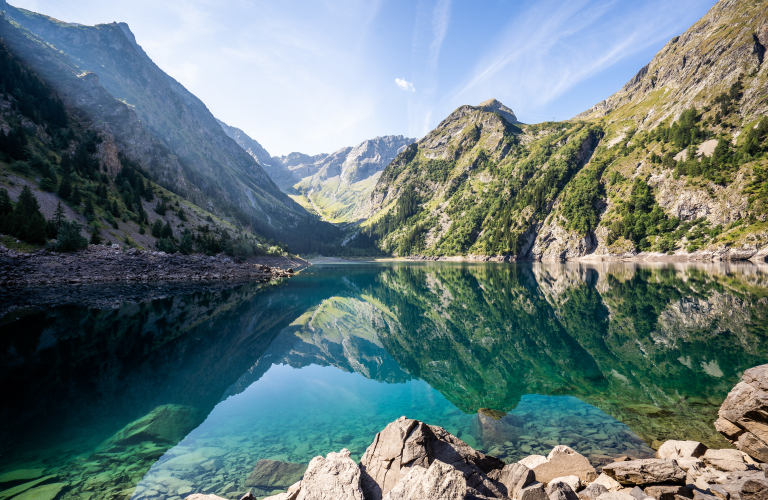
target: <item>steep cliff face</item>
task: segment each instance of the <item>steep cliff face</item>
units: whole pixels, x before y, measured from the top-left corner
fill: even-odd
[[[135,148],[161,148],[176,160],[169,160],[163,177],[169,188],[187,194],[199,193],[196,202],[203,203],[223,214],[234,215],[239,211],[246,219],[252,217],[268,228],[282,230],[306,223],[306,212],[282,193],[253,158],[226,135],[203,103],[155,65],[143,51],[126,25],[116,23],[93,26],[73,25],[11,6],[3,1],[0,7],[9,22],[3,22],[3,37],[16,41],[8,45],[38,73],[68,96],[71,103],[89,113],[95,122],[106,121],[113,128],[130,129],[130,133],[115,134]],[[71,84],[74,76],[85,83],[75,87]],[[91,94],[99,94],[97,104]],[[68,79],[70,86],[61,84]]]

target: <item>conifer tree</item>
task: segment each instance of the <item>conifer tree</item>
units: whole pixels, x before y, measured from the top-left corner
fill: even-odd
[[[69,174],[65,170],[65,173],[62,179],[61,183],[59,187],[58,193],[61,198],[68,200],[72,194],[72,189],[71,182]]]
[[[78,185],[75,185],[74,189],[73,189],[70,202],[71,201],[73,205],[78,206],[81,204],[82,200],[82,196]]]
[[[171,239],[173,238],[173,232],[171,227],[169,221],[166,221],[166,223],[162,230],[162,238],[166,238]]]
[[[90,195],[87,195],[84,210],[84,214],[88,220],[92,220],[95,215],[95,212],[91,197]]]
[[[55,210],[53,219],[56,225],[57,229],[60,228],[62,220],[64,220],[64,215],[65,213],[60,201],[59,200],[56,210]]]
[[[151,229],[151,233],[153,237],[158,238],[162,238],[163,226],[161,218],[157,218],[152,225]]]

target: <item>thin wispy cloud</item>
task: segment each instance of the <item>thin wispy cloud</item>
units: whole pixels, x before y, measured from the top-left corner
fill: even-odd
[[[413,83],[409,82],[404,79],[396,78],[395,81],[396,85],[402,90],[414,92],[415,90]]]
[[[411,3],[376,0],[293,0],[284,3],[265,0],[188,0],[182,4],[150,0],[9,0],[12,5],[26,8],[70,22],[90,24],[126,21],[150,57],[164,70],[202,100],[215,116],[244,130],[273,154],[330,152],[378,135],[399,134],[420,138],[460,105],[478,103],[494,96],[512,108],[523,122],[569,118],[616,92],[672,36],[681,34],[715,4],[716,0],[645,0],[639,3],[614,0],[524,0],[488,2],[453,2],[449,0],[417,0]]]
[[[445,96],[443,104],[450,105],[495,97],[512,102],[508,103],[525,118],[525,111],[543,107],[564,94],[581,82],[634,55],[667,40],[671,31],[693,4],[701,4],[698,0],[667,2],[662,0],[633,4],[628,15],[627,5],[613,0],[559,2],[554,0],[537,3],[524,12],[514,16],[500,35],[481,55],[477,64],[466,76],[464,80]]]

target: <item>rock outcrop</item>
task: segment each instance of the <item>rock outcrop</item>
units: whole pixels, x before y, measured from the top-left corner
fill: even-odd
[[[378,434],[362,458],[360,466],[363,473],[363,489],[368,500],[373,499],[378,500],[384,497],[416,466],[426,469],[436,460],[447,464],[461,473],[468,487],[476,489],[482,493],[490,492],[497,487],[490,484],[486,475],[493,470],[504,468],[504,463],[494,457],[487,456],[475,450],[459,439],[439,427],[428,425],[418,421],[401,417]],[[430,474],[443,474],[439,469]]]
[[[745,371],[741,381],[730,392],[719,410],[719,418],[715,423],[715,427],[732,443],[741,451],[762,462],[768,462],[768,364],[755,367]]]
[[[371,500],[486,500],[490,499],[521,500],[768,500],[768,466],[744,451],[729,449],[709,449],[696,441],[667,441],[658,448],[658,458],[635,460],[624,457],[604,466],[599,476],[587,459],[567,446],[556,445],[548,455],[531,455],[514,464],[505,464],[496,458],[477,451],[443,429],[402,416],[379,432],[357,466],[346,449],[312,460],[303,478],[283,493],[268,498],[272,500],[324,500],[328,499]],[[739,437],[749,433],[759,439],[751,430],[761,431],[757,425],[765,414],[762,393],[767,387],[768,364],[745,371],[743,381],[734,388],[721,409],[721,419],[727,419],[728,425],[742,429]],[[219,500],[209,497],[192,495],[187,500]],[[251,500],[247,494],[242,500]]]

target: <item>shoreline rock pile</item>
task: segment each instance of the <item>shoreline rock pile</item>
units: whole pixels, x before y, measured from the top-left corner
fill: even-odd
[[[357,465],[346,449],[311,461],[302,479],[292,485],[287,492],[267,497],[271,500],[484,500],[493,499],[518,500],[768,500],[768,464],[764,464],[768,431],[768,364],[746,370],[742,381],[731,392],[721,408],[717,428],[740,449],[709,449],[700,442],[668,440],[657,450],[657,458],[633,460],[625,456],[597,471],[586,458],[565,445],[556,445],[547,456],[531,455],[514,464],[507,464],[492,456],[481,453],[441,428],[403,417],[391,423],[377,435]],[[220,500],[216,495],[189,495],[186,500]],[[249,492],[242,500],[256,499]]]
[[[238,281],[267,282],[273,279],[288,277],[293,274],[293,267],[303,262],[286,259],[267,258],[263,260],[292,266],[286,270],[261,263],[242,263],[223,255],[214,256],[171,254],[133,249],[123,250],[117,245],[108,246],[90,245],[87,250],[71,253],[58,253],[43,251],[28,254],[15,252],[0,245],[0,286],[12,286],[119,282],[192,281]]]

